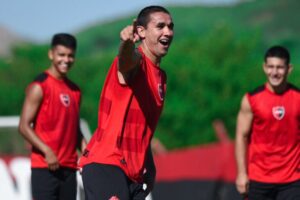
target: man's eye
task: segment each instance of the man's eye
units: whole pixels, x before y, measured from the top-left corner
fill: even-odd
[[[161,29],[162,28],[166,25],[164,23],[160,23],[156,26]]]

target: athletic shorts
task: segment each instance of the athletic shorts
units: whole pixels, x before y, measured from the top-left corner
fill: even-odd
[[[55,171],[51,171],[46,168],[31,168],[31,173],[32,196],[34,200],[76,200],[76,191],[77,187],[76,174],[76,170],[68,168],[62,168],[62,167]]]
[[[145,200],[146,196],[145,192],[141,183],[136,183],[130,180],[125,174],[122,169],[116,166],[96,163],[92,163],[83,167],[82,177],[85,194],[85,200]]]
[[[300,180],[294,182],[281,184],[277,184],[263,183],[254,181],[250,181],[249,188],[248,200],[296,200],[300,199]]]

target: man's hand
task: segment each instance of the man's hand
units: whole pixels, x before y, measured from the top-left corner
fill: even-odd
[[[132,25],[126,26],[120,33],[120,39],[124,42],[129,42],[129,41],[133,43],[134,43],[140,40],[140,38],[138,34],[137,33],[136,28],[137,30],[136,20],[133,20],[133,21]]]
[[[141,39],[138,33],[137,34],[137,29],[136,20],[133,20],[133,21],[132,25],[127,26],[120,32],[120,36],[121,42],[120,44],[118,57],[119,59],[118,68],[119,72],[118,75],[119,81],[121,84],[125,84],[127,80],[132,74],[134,70],[138,65],[141,58],[139,53],[136,51],[135,46],[135,42],[137,42]]]
[[[247,195],[248,194],[249,184],[249,180],[247,174],[243,174],[245,173],[242,174],[238,174],[236,180],[236,187],[239,193],[243,195]]]
[[[57,157],[54,153],[49,147],[45,153],[45,160],[48,165],[48,167],[50,171],[54,171],[58,169],[59,167],[59,163]]]

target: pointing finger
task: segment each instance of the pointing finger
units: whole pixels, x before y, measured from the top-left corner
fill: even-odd
[[[135,18],[132,23],[133,31],[133,42],[136,42],[140,40],[140,38],[137,31],[137,25],[138,27],[137,21]]]

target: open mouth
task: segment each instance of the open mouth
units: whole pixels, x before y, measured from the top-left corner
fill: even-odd
[[[63,63],[59,65],[60,69],[64,70],[68,70],[70,67],[70,65],[65,63]]]
[[[170,45],[171,41],[170,39],[163,39],[159,40],[159,43],[166,47],[168,47]]]
[[[273,81],[271,82],[277,83],[281,81],[282,79],[278,77],[273,77],[269,79],[271,80],[269,81]]]

